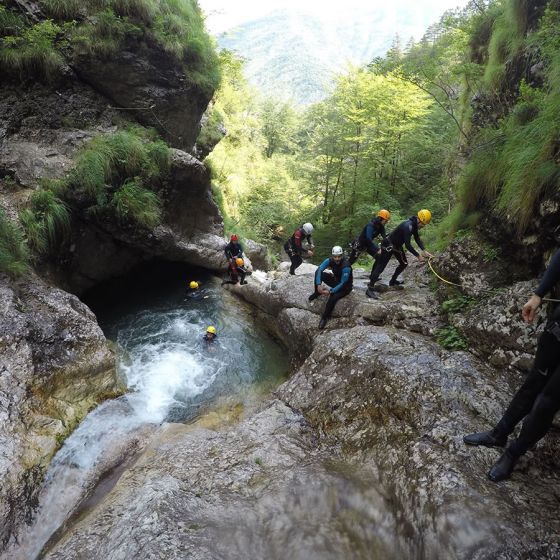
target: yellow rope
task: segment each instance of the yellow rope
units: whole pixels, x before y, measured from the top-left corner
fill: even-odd
[[[448,280],[447,280],[438,274],[434,269],[431,263],[432,258],[431,256],[428,260],[428,264],[431,270],[436,277],[442,281],[448,284],[460,287],[462,287],[460,284],[452,282]]]
[[[461,284],[449,281],[438,274],[433,267],[431,261],[433,257],[428,258],[428,263],[429,267],[434,275],[439,279],[445,283],[451,285],[458,286],[456,287],[462,288]],[[558,303],[560,303],[559,299],[546,298],[542,298],[542,301]],[[489,292],[492,290],[485,290],[483,291]]]

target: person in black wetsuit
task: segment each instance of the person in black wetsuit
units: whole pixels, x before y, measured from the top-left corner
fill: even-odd
[[[538,341],[536,354],[533,366],[525,381],[513,398],[502,418],[492,430],[466,435],[463,439],[467,445],[483,445],[489,447],[505,447],[509,436],[519,422],[525,418],[519,436],[511,441],[499,459],[488,472],[489,479],[496,482],[509,478],[520,457],[534,446],[550,429],[556,412],[560,409],[560,304],[555,304],[548,318],[545,329]],[[560,299],[560,250],[556,250],[540,284],[522,310],[522,318],[529,323],[533,321],[544,296],[551,290],[553,299]]]
[[[189,299],[193,299],[197,300],[202,298],[202,294],[201,291],[199,287],[199,283],[195,281],[191,281],[187,290],[186,297]]]
[[[328,258],[318,267],[315,276],[314,283],[315,291],[308,298],[310,302],[322,295],[329,295],[318,329],[324,328],[338,300],[348,295],[353,290],[353,279],[352,268],[348,260],[344,256],[343,250],[339,245],[332,248],[332,256]],[[322,281],[330,287],[328,288],[322,287]],[[332,273],[326,272],[327,267],[331,269]]]
[[[295,270],[303,263],[303,256],[309,257],[313,255],[313,251],[314,247],[311,235],[314,229],[312,223],[304,223],[301,227],[296,229],[291,237],[284,243],[284,248],[291,261],[291,265],[289,271],[290,275],[295,275]],[[303,244],[305,240],[307,243],[307,249],[304,249]]]
[[[431,257],[432,255],[426,251],[422,241],[419,235],[419,230],[431,221],[431,211],[424,209],[418,212],[417,216],[413,216],[407,220],[403,222],[384,239],[381,244],[382,252],[377,257],[371,272],[369,285],[366,291],[366,295],[371,298],[378,299],[374,286],[390,260],[391,256],[395,257],[399,263],[389,283],[390,286],[397,286],[404,283],[398,280],[398,276],[409,266],[403,246],[405,246],[411,253],[417,257],[420,262],[424,262],[426,256]],[[414,249],[411,243],[412,236],[421,250],[421,255]]]
[[[380,235],[384,240],[387,236],[385,230],[385,226],[390,218],[390,212],[382,208],[378,213],[363,229],[360,235],[351,245],[352,250],[348,259],[351,266],[356,261],[362,251],[365,250],[374,258],[381,254],[381,249],[373,240]]]
[[[229,280],[222,282],[222,285],[227,284],[237,284],[239,280],[241,276],[240,284],[246,284],[245,277],[247,273],[247,270],[244,265],[243,256],[243,248],[238,239],[238,235],[234,234],[230,237],[230,242],[225,246],[224,250],[228,263]]]

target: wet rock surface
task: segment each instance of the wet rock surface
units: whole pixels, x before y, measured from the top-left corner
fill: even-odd
[[[363,292],[367,275],[357,272],[354,293],[340,302],[326,330],[319,332],[316,327],[323,302],[307,302],[313,283],[310,273],[293,277],[283,273],[251,276],[248,285],[228,288],[274,318],[272,327],[285,342],[300,367],[257,412],[248,411],[242,423],[210,430],[201,426],[164,426],[147,451],[107,497],[54,545],[47,558],[188,558],[395,558],[552,559],[560,555],[560,522],[555,514],[560,488],[555,450],[560,443],[557,432],[550,435],[522,461],[510,482],[495,485],[486,479],[486,472],[500,454],[496,449],[467,448],[462,442],[463,434],[486,429],[496,422],[521,379],[518,374],[491,367],[467,352],[446,352],[427,337],[440,320],[425,311],[433,304],[425,270],[411,266],[408,290],[384,293],[380,301],[367,301]]]
[[[38,483],[53,454],[64,438],[81,420],[90,409],[103,399],[119,394],[123,388],[117,379],[113,352],[109,348],[92,312],[74,296],[49,286],[37,277],[30,275],[16,282],[0,276],[0,355],[0,475],[2,482],[0,493],[0,514],[3,520],[0,542],[5,542],[16,524],[27,518],[34,503]]]

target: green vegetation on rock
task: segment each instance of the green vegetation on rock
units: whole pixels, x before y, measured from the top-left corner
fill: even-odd
[[[70,234],[71,226],[71,219],[69,207],[64,201],[59,198],[53,190],[46,188],[40,188],[32,194],[28,207],[21,211],[20,220],[24,228],[29,245],[37,254],[43,254],[54,250],[59,242]]]
[[[11,276],[17,276],[22,274],[28,270],[29,266],[29,252],[24,239],[23,233],[17,224],[11,221],[6,215],[4,211],[0,207],[0,272],[9,274]]]
[[[93,0],[89,2],[80,2],[76,0],[41,0],[40,5],[47,19],[34,23],[20,13],[9,1],[6,6],[0,6],[0,69],[21,79],[34,78],[52,81],[59,75],[65,59],[77,56],[93,56],[107,58],[116,54],[129,43],[139,48],[146,44],[156,45],[175,59],[182,68],[187,82],[207,93],[212,93],[219,84],[220,74],[214,43],[205,31],[203,18],[196,0]]]

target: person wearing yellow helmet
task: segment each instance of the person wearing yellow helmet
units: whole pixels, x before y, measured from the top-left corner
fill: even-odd
[[[215,340],[217,336],[217,331],[215,327],[213,326],[208,326],[205,333],[203,337],[203,339],[207,344],[209,343],[213,343]]]
[[[359,237],[350,244],[351,252],[348,260],[351,265],[357,260],[361,252],[365,250],[374,258],[381,253],[381,248],[373,241],[377,236],[381,236],[384,240],[387,236],[385,226],[390,219],[391,214],[388,210],[382,209],[364,227]]]
[[[193,280],[194,281],[190,281],[187,291],[187,297],[191,299],[200,299],[202,295],[200,290],[199,288],[199,284],[198,282]]]
[[[377,258],[374,266],[371,271],[370,280],[366,293],[367,296],[374,299],[379,299],[373,288],[390,260],[391,256],[395,257],[399,263],[388,285],[397,287],[403,284],[398,278],[408,265],[408,263],[404,247],[410,252],[417,257],[418,261],[423,263],[426,257],[434,256],[426,250],[419,234],[419,230],[426,226],[431,220],[431,213],[428,209],[423,209],[418,212],[417,216],[413,216],[404,221],[383,240],[382,245],[382,252]],[[418,253],[410,243],[413,236],[416,242],[422,253]]]

